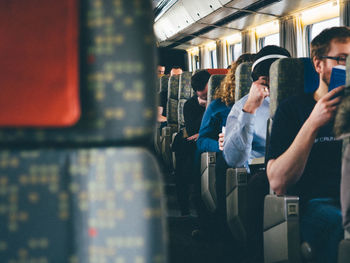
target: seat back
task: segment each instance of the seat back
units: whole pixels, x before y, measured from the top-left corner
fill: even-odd
[[[138,5],[128,1],[100,0],[98,5],[90,1],[80,3],[80,13],[76,10],[76,17],[81,17],[80,68],[80,92],[81,116],[77,124],[67,128],[48,128],[9,127],[0,129],[0,163],[5,164],[0,167],[1,239],[0,259],[5,262],[135,262],[166,262],[166,239],[164,225],[160,172],[155,159],[147,148],[153,136],[156,113],[155,102],[156,76],[154,72],[156,53],[153,31],[153,17],[151,4],[147,1],[140,1]],[[50,15],[38,12],[35,19],[42,19],[43,25],[50,24]],[[6,115],[6,109],[0,105],[2,113]]]
[[[264,256],[265,262],[301,262],[301,257],[299,229],[299,208],[298,197],[269,195],[265,197],[264,212]],[[304,67],[305,59],[286,58],[277,60],[271,65],[270,72],[270,117],[268,123],[267,140],[266,142],[268,146],[269,136],[271,130],[273,117],[277,108],[279,103],[291,96],[304,93]]]
[[[344,263],[348,261],[350,257],[350,196],[349,192],[350,182],[350,126],[349,118],[350,110],[350,91],[348,87],[345,90],[345,95],[338,109],[335,121],[335,135],[339,138],[343,138],[342,170],[341,185],[341,205],[343,221],[344,233],[344,238],[339,245],[338,258],[338,263]],[[346,86],[350,86],[350,58],[348,58],[346,64]]]
[[[235,101],[237,101],[249,93],[249,92],[252,82],[251,74],[252,62],[244,62],[239,65],[236,70],[235,74],[235,78],[236,82],[235,81],[236,86],[235,91]]]
[[[247,241],[247,216],[248,209],[247,205],[248,183],[248,173],[246,168],[229,168],[226,172],[226,204],[227,222],[232,234],[236,240],[245,245]],[[235,101],[237,101],[249,93],[252,81],[251,76],[251,72],[252,62],[243,62],[237,68],[235,74]]]
[[[168,126],[173,128],[177,131],[178,119],[178,103],[179,93],[180,75],[174,75],[169,77],[168,87],[168,91],[167,112],[167,118]]]
[[[159,81],[160,83],[160,88],[159,92],[167,90],[166,91],[168,90],[169,76],[170,75],[164,75],[162,76],[161,76],[159,80],[161,81]]]
[[[209,77],[208,85],[207,102],[207,107],[211,102],[215,93],[216,89],[220,87],[221,83],[225,77],[227,75],[222,75],[223,74],[219,75],[211,75],[210,79]]]
[[[183,109],[185,102],[193,96],[193,90],[191,86],[191,79],[192,73],[190,72],[183,72],[180,76],[179,83],[178,104],[178,132],[181,128],[185,127],[185,123],[184,118]]]

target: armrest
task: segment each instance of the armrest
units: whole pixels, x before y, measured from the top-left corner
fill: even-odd
[[[171,167],[171,162],[172,157],[171,148],[171,140],[172,128],[168,126],[164,127],[163,127],[162,131],[161,144],[161,151],[163,159],[165,163],[168,167]]]
[[[338,263],[345,263],[349,262],[350,254],[350,232],[346,230],[344,232],[344,240],[341,241],[339,245],[338,254]]]
[[[264,262],[301,262],[301,257],[299,225],[299,198],[294,196],[284,196],[268,195],[265,197],[264,210]]]
[[[268,230],[268,229],[284,222],[288,220],[299,220],[299,197],[293,196],[284,196],[268,195],[265,197],[264,208],[264,230]]]
[[[248,171],[244,168],[228,168],[226,175],[226,200],[227,222],[232,234],[236,240],[242,243],[247,243],[247,228],[248,206]]]
[[[217,206],[216,182],[216,152],[205,152],[201,154],[201,196],[204,203],[207,208],[210,212],[214,212],[216,210]]]
[[[172,167],[174,171],[176,167],[176,156],[174,151],[172,151]],[[170,146],[171,149],[172,147],[172,145],[174,141],[175,137],[178,133],[179,132],[174,132],[172,135]]]

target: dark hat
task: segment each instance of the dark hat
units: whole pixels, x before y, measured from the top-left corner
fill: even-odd
[[[274,45],[268,45],[263,48],[256,54],[254,62],[252,67],[252,71],[251,75],[254,82],[255,81],[261,76],[269,76],[269,70],[272,63],[278,59],[281,58],[291,57],[290,53],[285,49]]]
[[[197,72],[191,77],[191,85],[194,91],[200,91],[204,90],[206,86],[211,75],[210,74],[207,70],[201,70]]]

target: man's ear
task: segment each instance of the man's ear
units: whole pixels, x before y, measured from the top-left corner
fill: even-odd
[[[313,57],[313,61],[314,67],[317,73],[320,74],[322,70],[322,64],[321,66],[322,60],[317,58],[318,57]]]

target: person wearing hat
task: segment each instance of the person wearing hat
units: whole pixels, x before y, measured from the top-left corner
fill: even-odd
[[[252,66],[252,71],[251,75],[253,82],[248,94],[235,103],[230,112],[226,122],[226,132],[223,144],[223,154],[228,166],[237,168],[242,166],[247,168],[250,161],[255,158],[263,157],[265,153],[266,136],[267,120],[269,116],[269,70],[272,63],[278,59],[290,57],[290,53],[285,49],[274,45],[270,45],[261,49],[256,55],[255,60]]]

